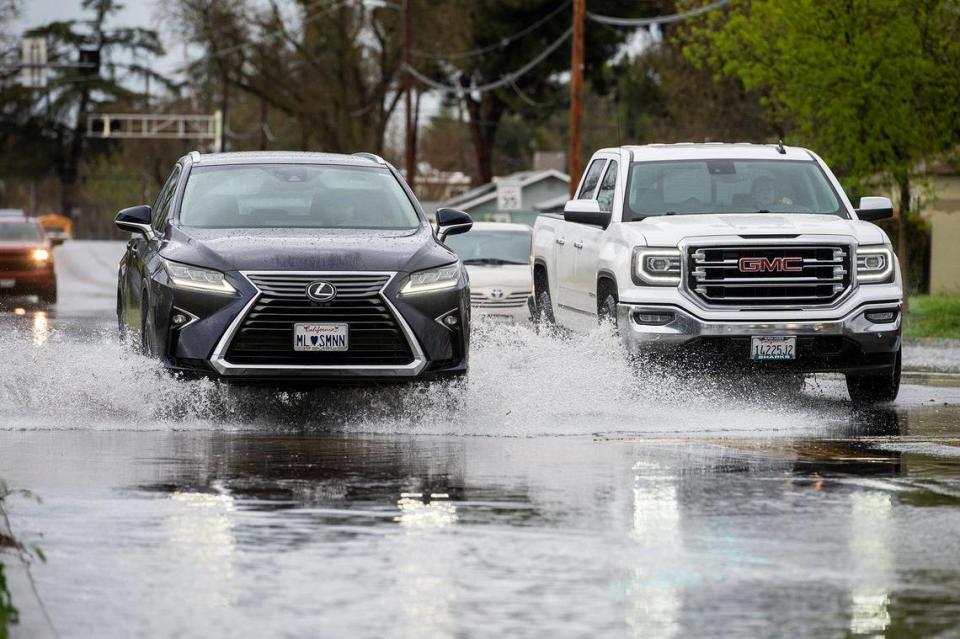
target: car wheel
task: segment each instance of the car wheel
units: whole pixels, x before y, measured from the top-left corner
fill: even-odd
[[[615,294],[601,289],[600,302],[598,306],[598,320],[601,325],[609,325],[616,329],[617,327],[617,307],[618,303]]]
[[[38,296],[41,302],[46,305],[53,305],[57,303],[57,291],[56,282],[51,286],[41,290]]]
[[[146,291],[144,291],[141,300],[141,318],[140,347],[141,353],[148,356],[152,355],[153,351],[150,341],[150,336],[153,332],[153,323],[149,309]]]
[[[551,325],[555,324],[555,319],[552,307],[552,303],[549,291],[543,290],[538,293],[536,306],[537,312],[535,320],[538,325]]]
[[[898,396],[901,378],[901,350],[897,351],[894,363],[888,370],[878,374],[870,375],[859,375],[847,374],[846,379],[847,388],[852,402],[860,404],[886,402],[893,401]]]

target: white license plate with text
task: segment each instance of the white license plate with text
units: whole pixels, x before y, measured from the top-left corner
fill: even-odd
[[[335,324],[319,324],[297,323],[294,327],[294,351],[347,351],[349,346],[349,335],[348,324],[339,323]]]
[[[16,280],[12,279],[0,279],[0,288],[12,288],[16,286]]]
[[[778,360],[792,360],[796,359],[796,336],[782,337],[758,337],[756,336],[751,338],[751,359],[755,361]]]

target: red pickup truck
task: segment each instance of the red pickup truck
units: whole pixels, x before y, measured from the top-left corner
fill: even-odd
[[[0,297],[35,295],[44,303],[49,304],[57,303],[57,286],[54,266],[52,246],[38,222],[30,218],[0,217]]]

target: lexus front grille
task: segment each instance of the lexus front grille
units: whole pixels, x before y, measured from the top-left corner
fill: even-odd
[[[390,274],[308,274],[263,273],[246,275],[260,291],[260,295],[249,309],[232,338],[223,358],[231,365],[368,366],[401,366],[409,364],[415,359],[410,345],[399,322],[381,292],[391,278]],[[335,352],[303,352],[294,350],[294,326],[298,323],[348,323],[349,350]],[[316,302],[306,296],[307,285],[318,281],[328,282],[336,288],[336,295],[330,302]]]
[[[851,286],[851,272],[850,247],[846,245],[763,245],[757,246],[725,246],[691,247],[687,249],[687,285],[690,291],[709,305],[720,306],[770,307],[794,306],[801,307],[830,305],[842,296]]]

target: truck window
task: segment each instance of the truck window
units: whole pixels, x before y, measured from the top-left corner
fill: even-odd
[[[617,177],[618,165],[616,161],[611,160],[597,194],[597,198],[601,211],[606,212],[611,212],[613,207],[613,202]]]
[[[591,163],[586,174],[583,184],[578,194],[577,199],[592,199],[594,192],[599,181],[603,166],[606,160],[599,157]]]

